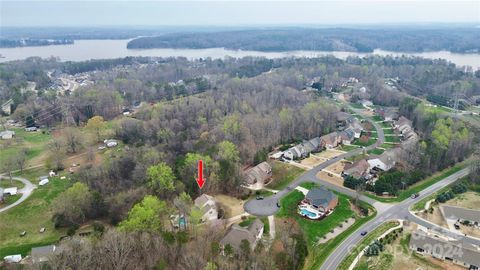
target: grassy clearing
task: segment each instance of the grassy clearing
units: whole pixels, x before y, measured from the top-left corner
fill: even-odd
[[[314,221],[303,218],[297,214],[297,203],[305,197],[301,192],[294,190],[280,201],[281,209],[277,215],[280,217],[290,217],[294,218],[302,230],[307,240],[309,249],[309,256],[307,259],[305,269],[318,269],[319,267],[333,250],[347,237],[363,224],[375,216],[373,208],[365,203],[364,205],[370,208],[374,214],[367,217],[360,217],[350,208],[349,197],[345,195],[335,192],[339,200],[339,204],[332,214],[319,221]],[[336,237],[323,244],[316,245],[318,239],[325,235],[347,219],[355,216],[356,222],[342,233]],[[304,183],[300,186],[309,189],[317,185],[313,183]]]
[[[467,166],[467,162],[462,162],[452,167],[448,168],[429,177],[411,186],[407,189],[399,192],[399,196],[392,198],[385,198],[374,195],[369,193],[364,194],[369,197],[378,201],[387,203],[394,202],[399,202],[404,200],[408,198],[413,194],[419,192],[428,187],[443,179],[444,178],[449,176],[463,169]]]
[[[289,185],[292,181],[305,172],[305,170],[279,161],[273,161],[269,163],[272,167],[272,177],[273,179],[271,183],[267,185],[268,188],[273,189],[282,189]]]
[[[394,143],[400,142],[400,138],[397,136],[385,136],[385,142],[389,142]]]
[[[1,179],[0,180],[0,188],[4,188],[17,187],[17,189],[21,189],[25,186],[22,182],[14,180],[12,181],[8,180],[10,179],[3,178]]]
[[[7,255],[16,254],[26,255],[32,247],[49,244],[58,241],[59,237],[63,235],[64,231],[55,229],[51,220],[51,211],[50,207],[52,202],[57,196],[71,185],[70,180],[61,180],[57,177],[51,178],[50,183],[35,190],[29,198],[21,204],[7,211],[0,214],[0,259]],[[42,170],[32,170],[22,176],[35,183],[37,182],[37,177],[46,173]],[[27,235],[23,237],[18,236],[21,231],[26,231]],[[39,229],[43,227],[47,228],[44,233],[39,233]]]
[[[384,120],[381,116],[377,115],[373,115],[375,116],[371,117],[372,119],[373,120],[377,122],[379,121],[383,121]]]
[[[364,109],[364,106],[362,104],[358,103],[350,103],[350,106],[357,109]]]
[[[385,135],[392,135],[394,134],[394,130],[391,128],[383,128],[383,131]]]
[[[374,149],[368,150],[367,153],[369,154],[380,155],[385,151],[382,149],[376,148]]]
[[[359,148],[359,146],[353,145],[342,145],[337,149],[343,151],[348,152],[355,149]]]
[[[17,155],[23,149],[27,150],[26,151],[27,162],[41,155],[45,150],[48,143],[52,138],[50,134],[44,134],[40,131],[34,132],[27,132],[23,129],[19,128],[14,128],[10,129],[16,132],[15,138],[11,140],[6,140],[0,141],[0,164],[7,161],[11,157]]]
[[[368,234],[354,250],[342,261],[338,268],[340,270],[344,270],[348,269],[358,254],[377,238],[379,237],[388,230],[399,225],[399,221],[390,221],[384,223]]]
[[[387,144],[385,143],[379,146],[381,148],[388,149],[395,148],[395,145],[391,144]]]
[[[391,124],[387,122],[382,122],[378,124],[384,129],[387,129],[392,128]]]
[[[367,140],[369,141],[363,142],[358,139],[357,139],[352,143],[353,145],[362,146],[369,146],[375,143],[376,142],[376,138],[373,138],[371,137]]]

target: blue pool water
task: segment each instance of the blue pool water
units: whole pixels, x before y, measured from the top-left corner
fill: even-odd
[[[308,216],[312,218],[315,218],[317,215],[316,214],[305,209],[301,209],[301,213]]]

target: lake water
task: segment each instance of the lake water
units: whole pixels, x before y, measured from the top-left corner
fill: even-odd
[[[126,46],[129,40],[76,40],[74,44],[66,45],[59,45],[35,47],[0,48],[0,54],[5,58],[0,58],[0,62],[23,59],[33,56],[38,56],[44,58],[54,56],[59,58],[63,61],[81,61],[93,59],[105,59],[120,58],[128,56],[140,56],[171,57],[182,56],[190,59],[207,58],[205,57],[218,58],[223,58],[227,56],[235,57],[254,56],[261,56],[269,58],[294,57],[314,57],[326,55],[332,55],[338,58],[344,59],[349,56],[363,56],[370,55],[370,53],[340,52],[340,51],[327,52],[323,51],[300,51],[278,52],[245,51],[239,50],[227,50],[223,48],[197,49],[127,49]],[[418,53],[403,53],[391,52],[380,50],[376,50],[371,54],[380,55],[397,55],[395,56],[408,55],[419,56],[432,59],[445,59],[459,66],[470,66],[476,69],[480,68],[480,54],[462,54],[445,51]]]

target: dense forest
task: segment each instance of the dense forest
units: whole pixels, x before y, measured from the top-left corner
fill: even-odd
[[[206,33],[176,33],[153,37],[143,37],[135,39],[129,42],[127,47],[132,49],[137,48],[189,48],[193,49],[222,47],[230,49],[265,51],[317,50],[320,51],[340,51],[371,52],[375,49],[402,52],[420,52],[445,50],[464,53],[480,51],[480,45],[478,38],[480,30],[476,28],[421,29],[403,29],[399,28],[379,29],[345,29],[341,28],[319,29],[292,28],[288,29],[250,30]]]

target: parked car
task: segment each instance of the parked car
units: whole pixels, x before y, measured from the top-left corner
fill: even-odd
[[[22,231],[20,234],[21,237],[25,236],[27,233],[26,231]]]
[[[362,231],[361,234],[361,236],[363,236],[367,235],[368,232],[366,231]]]
[[[415,193],[411,195],[411,198],[414,199],[420,196],[420,194],[419,193]]]
[[[279,202],[277,202],[276,205],[279,209],[281,207]]]
[[[256,200],[262,200],[265,198],[263,196],[257,195],[256,198]]]
[[[103,150],[107,148],[104,146],[100,146],[99,145],[98,150]]]

